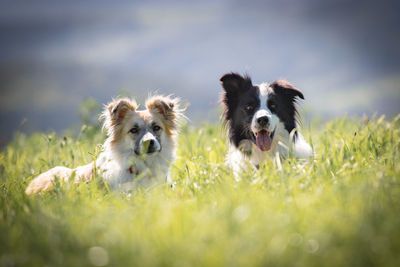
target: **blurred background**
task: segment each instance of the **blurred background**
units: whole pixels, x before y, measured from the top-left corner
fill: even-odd
[[[219,77],[230,71],[249,74],[255,83],[285,78],[304,91],[306,100],[302,106],[307,116],[325,119],[343,115],[382,114],[392,116],[400,112],[400,1],[343,0],[219,1],[126,1],[122,0],[70,1],[41,0],[29,1],[8,1],[0,0],[0,144],[7,142],[15,131],[31,132],[39,130],[62,130],[90,119],[87,114],[102,107],[96,103],[106,103],[116,95],[131,95],[141,101],[151,92],[178,95],[190,104],[187,114],[193,123],[206,120],[217,121],[219,116],[218,101],[220,93]]]

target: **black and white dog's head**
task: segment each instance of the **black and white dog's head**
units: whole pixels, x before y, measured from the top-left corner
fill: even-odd
[[[238,147],[243,140],[249,140],[255,144],[261,151],[269,151],[276,135],[278,131],[286,131],[290,134],[296,127],[296,102],[298,98],[304,99],[302,92],[285,80],[277,80],[270,84],[265,83],[258,85],[253,85],[251,80],[248,76],[244,76],[234,73],[230,73],[224,75],[220,80],[224,92],[222,96],[222,103],[224,107],[224,112],[223,116],[228,128],[229,137],[232,144]]]

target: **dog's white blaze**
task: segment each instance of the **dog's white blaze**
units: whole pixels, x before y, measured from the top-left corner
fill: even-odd
[[[258,86],[259,87],[260,95],[260,101],[261,101],[260,105],[260,109],[268,109],[267,106],[267,102],[269,94],[269,84],[267,83],[263,83]]]
[[[259,110],[257,110],[252,119],[251,126],[251,130],[255,133],[262,129],[257,123],[257,119],[264,116],[268,117],[269,121],[268,127],[267,130],[269,131],[273,131],[276,127],[279,122],[279,118],[274,114],[271,111],[268,107],[267,104],[269,96],[271,90],[268,83],[263,83],[259,85],[260,95],[259,94],[260,102],[260,106]]]

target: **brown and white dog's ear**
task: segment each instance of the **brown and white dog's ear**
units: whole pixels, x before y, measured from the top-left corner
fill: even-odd
[[[167,132],[171,132],[177,130],[178,126],[178,121],[183,115],[183,111],[179,106],[180,102],[180,98],[174,98],[157,95],[151,97],[146,100],[146,107],[151,113],[155,114],[160,117],[163,121],[166,128]]]
[[[126,98],[122,98],[124,99],[118,99],[114,100],[108,104],[106,108],[109,114],[109,118],[114,121],[121,120],[125,117],[128,111],[136,111],[137,106],[136,102]]]
[[[108,136],[114,138],[121,127],[119,126],[123,120],[127,115],[129,111],[136,112],[137,105],[135,101],[127,98],[123,98],[119,99],[116,99],[111,102],[105,106],[104,110],[99,119],[104,119],[103,128],[107,130]]]
[[[298,97],[302,99],[304,99],[303,92],[302,94],[301,90],[293,86],[292,84],[285,80],[277,80],[270,84],[270,86],[274,91],[275,93],[280,94],[281,94],[292,97]]]
[[[235,94],[240,92],[244,92],[248,89],[252,87],[252,83],[251,79],[247,76],[242,76],[236,73],[231,72],[233,73],[228,73],[224,75],[220,78],[221,85],[224,91],[228,94]]]

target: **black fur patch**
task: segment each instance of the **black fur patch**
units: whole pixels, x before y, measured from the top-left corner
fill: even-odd
[[[274,93],[270,95],[269,99],[275,101],[276,107],[276,114],[279,118],[281,122],[283,122],[286,130],[290,133],[296,126],[296,121],[297,111],[296,107],[297,97],[304,99],[302,92],[297,88],[292,85],[288,82],[283,80],[278,80],[270,84],[270,86],[273,90]]]
[[[223,76],[220,80],[224,92],[222,96],[222,102],[224,109],[223,117],[228,129],[229,138],[233,144],[238,148],[240,141],[247,139],[253,141],[254,137],[251,131],[250,126],[252,118],[255,112],[260,107],[259,91],[258,87],[253,86],[251,80],[247,75],[243,77],[235,73],[231,73]]]

